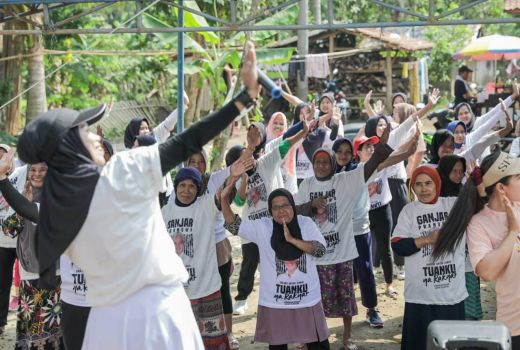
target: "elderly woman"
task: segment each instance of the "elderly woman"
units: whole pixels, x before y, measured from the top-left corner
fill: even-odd
[[[308,350],[330,349],[328,339],[329,334],[321,301],[318,274],[314,257],[321,257],[325,252],[325,240],[311,219],[296,214],[296,208],[292,195],[286,189],[275,189],[268,197],[268,209],[273,218],[263,218],[255,220],[241,220],[238,215],[234,215],[227,200],[234,184],[231,181],[221,193],[222,211],[226,221],[226,228],[234,234],[244,237],[258,245],[262,263],[260,273],[260,291],[255,341],[269,343],[269,349],[287,349],[287,343],[305,343]]]

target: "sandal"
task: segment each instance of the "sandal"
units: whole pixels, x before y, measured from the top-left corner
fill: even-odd
[[[387,288],[385,293],[386,295],[387,296],[393,299],[397,299],[398,297],[398,293],[394,288],[390,287],[391,288]]]
[[[229,343],[230,345],[230,349],[233,350],[239,349],[240,345],[239,341],[238,340],[234,335],[233,333],[229,333],[228,336]]]
[[[344,349],[347,350],[359,350],[358,346],[353,342],[351,338],[348,338],[344,343]]]

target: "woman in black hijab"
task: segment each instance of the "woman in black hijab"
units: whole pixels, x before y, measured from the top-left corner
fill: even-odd
[[[117,349],[170,348],[203,349],[200,335],[182,284],[189,276],[180,259],[171,253],[174,248],[162,221],[157,195],[162,185],[163,176],[192,153],[198,151],[237,117],[242,109],[253,104],[259,92],[256,71],[256,58],[253,44],[249,42],[242,74],[243,82],[247,88],[228,104],[183,132],[160,144],[117,154],[103,167],[105,163],[100,137],[88,131],[88,125],[97,122],[105,113],[105,105],[79,113],[68,109],[58,109],[43,113],[28,124],[19,139],[18,150],[20,158],[27,163],[46,161],[49,167],[43,190],[39,216],[38,239],[40,282],[44,287],[54,287],[57,281],[54,275],[57,259],[64,253],[82,268],[89,283],[87,300],[92,306],[82,348],[87,350],[104,348]]]
[[[227,199],[234,185],[232,181],[221,193],[222,211],[226,220],[226,228],[231,232],[252,241],[257,244],[260,253],[261,265],[260,293],[255,336],[255,341],[269,343],[269,349],[287,349],[287,343],[297,343],[306,344],[308,349],[330,349],[328,338],[329,334],[321,301],[318,276],[314,258],[322,256],[325,251],[325,241],[310,218],[297,215],[294,200],[290,192],[282,188],[272,191],[268,199],[268,205],[272,218],[263,218],[255,220],[242,220],[232,212]]]
[[[465,175],[466,171],[466,160],[458,155],[446,155],[440,159],[437,169],[438,172],[442,181],[440,196],[443,197],[458,197],[460,190],[462,187],[462,181]]]

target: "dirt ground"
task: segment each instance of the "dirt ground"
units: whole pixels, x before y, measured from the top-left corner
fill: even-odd
[[[355,342],[361,349],[382,349],[395,350],[399,349],[404,305],[403,293],[404,289],[404,282],[395,280],[394,285],[399,294],[399,298],[395,300],[386,297],[384,293],[385,284],[380,270],[376,274],[378,289],[378,306],[381,316],[385,322],[384,329],[372,329],[365,321],[365,314],[366,310],[361,304],[359,289],[356,289],[356,298],[358,302],[358,315],[353,319],[352,335]],[[256,315],[259,289],[257,276],[254,290],[248,301],[249,307],[244,316],[233,316],[233,331],[240,342],[240,349],[244,350],[263,349],[267,348],[266,344],[253,342],[256,323]],[[496,310],[494,290],[491,285],[482,283],[482,300],[485,319],[494,319]],[[0,350],[14,349],[16,325],[15,314],[10,312],[5,334],[0,337]],[[342,345],[343,328],[341,319],[328,319],[327,322],[331,333],[329,339],[333,350],[341,349]],[[239,237],[230,237],[233,247],[234,271],[231,280],[232,295],[236,295],[236,287],[241,260],[240,241]]]
[[[399,349],[400,345],[401,332],[404,303],[403,295],[404,289],[404,281],[394,281],[394,287],[400,295],[397,300],[386,297],[384,293],[385,284],[380,269],[376,274],[378,289],[378,307],[381,317],[386,321],[383,329],[373,329],[365,322],[365,314],[366,310],[361,304],[359,289],[356,290],[356,297],[359,311],[357,316],[353,318],[352,335],[353,339],[360,349],[384,349],[392,350]],[[261,349],[267,349],[266,344],[257,343],[253,341],[256,323],[256,314],[258,298],[258,276],[257,276],[254,290],[248,301],[249,307],[245,315],[233,317],[233,331],[240,342],[240,349],[244,350]],[[481,283],[481,290],[485,320],[494,320],[496,311],[495,296],[492,284]],[[4,335],[0,337],[0,350],[14,349],[16,326],[15,313],[10,313]],[[341,319],[328,319],[327,322],[329,327],[331,348],[335,350],[342,348],[342,342],[343,328]],[[234,270],[231,280],[231,287],[232,295],[236,295],[236,287],[241,260],[240,241],[239,237],[230,237],[233,247]],[[243,130],[236,130],[228,146],[230,147],[237,144],[242,144],[245,138]]]

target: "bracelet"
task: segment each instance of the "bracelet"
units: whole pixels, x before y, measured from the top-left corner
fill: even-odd
[[[247,109],[251,108],[256,103],[256,99],[252,98],[248,93],[246,89],[244,89],[236,95],[233,99],[234,102],[240,102]]]

